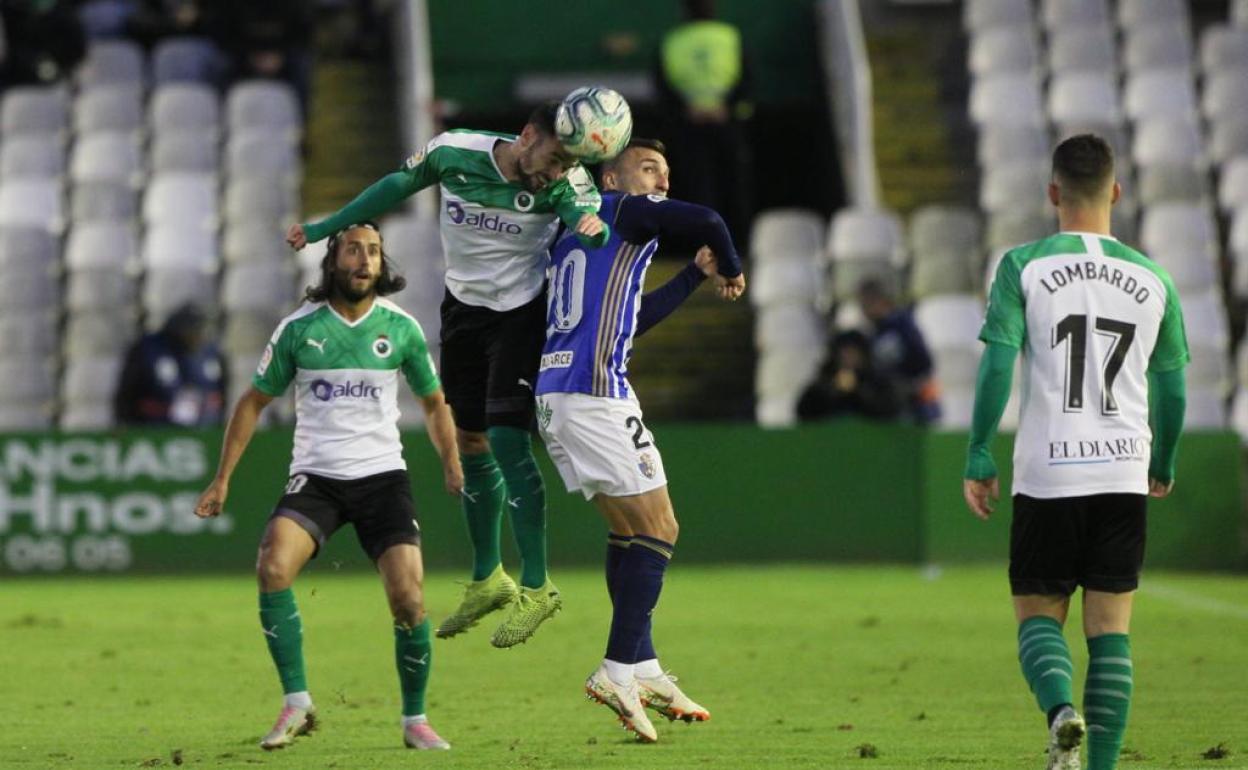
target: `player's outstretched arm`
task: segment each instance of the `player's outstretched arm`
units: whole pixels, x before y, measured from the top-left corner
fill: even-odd
[[[273,399],[250,386],[236,404],[226,428],[217,473],[210,485],[201,495],[194,510],[195,514],[202,518],[216,516],[221,512],[228,494],[229,481],[236,466],[254,434],[260,413]]]
[[[374,219],[398,206],[402,201],[420,189],[415,176],[402,170],[385,176],[367,188],[337,212],[318,222],[291,226],[287,233],[287,242],[292,248],[299,249],[308,243],[317,242],[350,225]]]
[[[459,495],[463,488],[464,478],[457,445],[455,427],[451,411],[445,400],[443,392],[440,388],[427,395],[420,397],[422,407],[426,416],[426,427],[430,440],[438,454],[442,464],[446,491],[452,495]]]
[[[999,496],[996,467],[991,454],[991,444],[1008,401],[1012,379],[1014,363],[1019,349],[999,342],[989,342],[986,346],[981,360],[977,379],[970,440],[964,477],[964,497],[972,513],[982,519],[987,519],[993,510],[992,502]]]
[[[1150,369],[1147,374],[1149,387],[1150,419],[1153,435],[1153,442],[1149,472],[1149,496],[1161,498],[1167,496],[1173,488],[1178,441],[1182,430],[1186,403],[1184,368],[1159,373]]]

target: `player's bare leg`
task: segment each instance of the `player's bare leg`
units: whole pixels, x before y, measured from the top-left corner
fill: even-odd
[[[295,737],[311,732],[317,726],[317,715],[307,688],[302,655],[302,625],[291,587],[298,574],[316,550],[316,542],[308,532],[294,520],[283,516],[277,516],[270,520],[260,544],[257,561],[257,576],[260,592],[260,614],[262,629],[281,680],[284,693],[283,707],[274,725],[259,743],[266,750],[282,748],[292,743]]]
[[[416,749],[449,749],[450,745],[434,731],[425,714],[425,694],[432,665],[432,648],[423,598],[423,562],[419,546],[404,543],[391,546],[380,555],[376,565],[381,576],[394,622],[395,658],[402,699],[402,723],[405,746]]]

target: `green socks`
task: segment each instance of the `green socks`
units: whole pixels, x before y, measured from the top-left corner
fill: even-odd
[[[504,478],[493,454],[487,452],[479,455],[460,455],[465,479],[461,499],[474,552],[473,580],[481,580],[489,576],[501,562],[500,543],[501,512],[506,493]]]
[[[521,587],[540,588],[545,584],[547,575],[546,530],[546,518],[544,484],[533,454],[530,433],[521,429],[495,426],[488,429],[487,433],[503,477],[506,481],[507,505],[517,546],[522,559]]]
[[[1073,704],[1072,685],[1073,665],[1069,649],[1063,634],[1061,624],[1053,618],[1042,616],[1033,616],[1020,623],[1018,634],[1019,658],[1023,675],[1035,696],[1041,710],[1047,715],[1056,707],[1063,704]]]
[[[395,658],[399,677],[402,700],[402,715],[407,717],[425,714],[425,695],[431,667],[431,654],[432,648],[429,631],[430,624],[427,618],[419,625],[409,629],[396,625],[394,629],[395,637]]]
[[[1129,638],[1126,634],[1107,634],[1086,640],[1090,657],[1084,695],[1084,714],[1088,727],[1088,770],[1114,770],[1123,741],[1133,687],[1133,674]]]
[[[308,690],[302,652],[302,623],[291,588],[276,592],[259,594],[260,619],[266,642],[279,675],[284,693],[302,692]]]

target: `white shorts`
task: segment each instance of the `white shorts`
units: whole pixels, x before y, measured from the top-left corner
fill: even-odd
[[[598,494],[616,497],[636,495],[662,487],[667,483],[661,457],[654,442],[653,434],[643,425],[641,407],[635,398],[624,399],[601,397],[578,393],[550,393],[537,397],[537,412],[539,428],[549,453],[569,492],[581,492],[588,501]]]

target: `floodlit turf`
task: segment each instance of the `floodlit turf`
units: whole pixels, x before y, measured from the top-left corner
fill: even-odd
[[[429,714],[454,750],[438,755],[402,749],[390,626],[375,575],[322,572],[305,576],[295,588],[304,618],[309,680],[324,722],[321,731],[280,752],[265,754],[255,744],[278,713],[279,691],[255,617],[255,593],[250,577],[6,581],[0,595],[0,768],[110,768],[183,765],[200,768],[878,768],[1042,768],[1045,729],[1015,664],[1014,627],[1001,568],[950,568],[939,574],[906,567],[687,567],[676,561],[655,619],[659,652],[693,697],[711,709],[713,721],[691,726],[660,721],[658,745],[634,745],[605,708],[585,701],[581,684],[600,658],[608,622],[608,603],[597,573],[562,570],[553,575],[565,595],[565,609],[528,644],[505,652],[489,647],[490,621],[461,638],[436,642]],[[1248,768],[1248,578],[1153,573],[1139,596],[1133,637],[1137,688],[1122,768]],[[459,593],[452,574],[431,574],[427,593],[435,621],[452,609]],[[1068,632],[1080,671],[1087,656],[1081,641]],[[1201,756],[1220,745],[1228,755],[1219,760]]]

